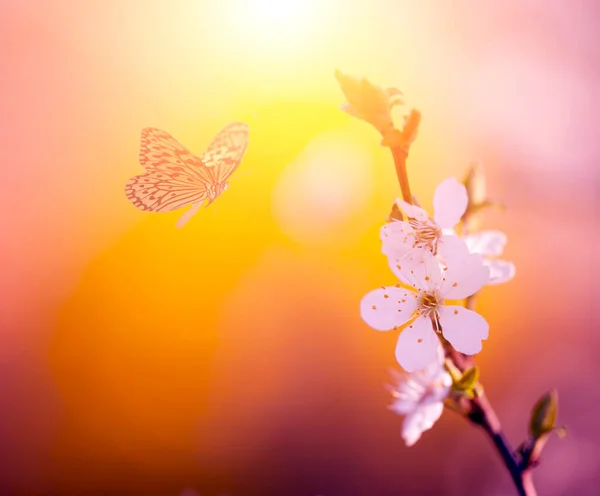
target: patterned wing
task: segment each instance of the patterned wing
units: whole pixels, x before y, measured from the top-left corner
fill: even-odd
[[[215,182],[221,182],[226,181],[237,168],[240,163],[248,145],[249,131],[247,124],[239,122],[234,122],[221,129],[209,146],[207,150],[201,157],[201,161],[212,174]]]
[[[181,168],[181,171],[168,171],[152,170],[144,174],[132,177],[126,184],[125,189],[126,195],[133,205],[142,210],[152,212],[169,212],[193,203],[203,202],[207,198],[206,183],[196,175]]]
[[[212,178],[204,166],[201,159],[192,153],[168,133],[160,129],[148,127],[143,129],[141,135],[141,144],[138,156],[140,164],[148,171],[163,171],[167,172],[184,168],[190,172],[198,175],[206,182],[211,182]]]

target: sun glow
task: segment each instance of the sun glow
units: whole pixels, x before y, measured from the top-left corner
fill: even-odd
[[[230,0],[234,4],[229,12],[234,23],[234,31],[249,47],[260,44],[261,50],[269,47],[269,51],[289,51],[300,47],[310,41],[310,36],[320,18],[317,11],[317,3],[313,0]]]
[[[309,3],[299,0],[255,0],[248,2],[243,2],[247,10],[248,17],[265,27],[286,27],[292,24],[297,20],[302,20],[302,17],[306,15],[309,9],[306,8]]]

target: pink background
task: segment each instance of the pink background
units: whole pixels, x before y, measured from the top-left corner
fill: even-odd
[[[425,116],[408,164],[413,190],[429,208],[436,183],[449,176],[461,178],[472,158],[482,160],[487,170],[490,196],[507,204],[506,213],[490,212],[485,227],[504,229],[509,238],[505,258],[516,263],[517,277],[510,284],[484,289],[478,308],[491,324],[490,337],[478,359],[485,388],[515,446],[524,438],[530,407],[545,390],[556,386],[560,396],[559,423],[568,425],[569,437],[550,441],[534,477],[541,495],[596,495],[600,480],[598,299],[593,282],[598,273],[598,202],[600,145],[597,136],[599,70],[598,7],[594,1],[336,1],[310,2],[291,19],[275,19],[241,1],[68,1],[56,2],[3,1],[0,7],[0,141],[3,152],[0,185],[0,495],[178,495],[190,487],[200,495],[511,495],[511,482],[484,435],[450,412],[412,448],[405,448],[400,437],[401,418],[387,411],[386,370],[394,365],[395,333],[374,333],[360,319],[357,305],[364,292],[394,281],[379,250],[378,229],[398,191],[391,161],[372,130],[337,110],[343,99],[332,75],[335,68],[401,89]],[[251,147],[228,192],[181,231],[173,229],[178,214],[151,215],[134,210],[122,192],[127,178],[142,171],[136,160],[142,126],[165,128],[198,154],[222,125],[237,118],[251,125]]]

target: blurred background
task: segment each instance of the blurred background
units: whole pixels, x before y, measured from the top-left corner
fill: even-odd
[[[560,392],[559,423],[568,425],[568,438],[550,440],[534,477],[541,495],[596,495],[600,479],[598,299],[593,282],[598,275],[599,145],[597,129],[600,46],[597,33],[600,9],[594,0],[427,1],[289,0],[107,0],[46,2],[5,0],[0,3],[0,141],[3,151],[0,186],[0,495],[344,496],[359,495],[512,495],[510,479],[485,436],[450,411],[411,449],[402,445],[401,418],[388,411],[387,370],[394,366],[395,333],[375,333],[360,320],[357,303],[369,289],[395,282],[380,251],[378,231],[399,191],[391,159],[374,130],[337,109],[345,101],[333,76],[335,68],[385,86],[398,86],[425,117],[407,163],[413,191],[429,209],[436,184],[450,175],[461,179],[474,158],[486,166],[490,196],[507,204],[506,213],[490,211],[483,226],[505,230],[509,240],[504,258],[517,264],[517,276],[510,284],[484,289],[477,308],[491,324],[490,336],[478,358],[485,388],[515,447],[524,438],[531,405],[551,386]],[[163,128],[199,155],[222,125],[234,120],[245,120],[251,127],[250,147],[227,192],[180,231],[173,227],[180,214],[146,214],[131,206],[122,191],[128,178],[143,171],[136,158],[143,126]]]

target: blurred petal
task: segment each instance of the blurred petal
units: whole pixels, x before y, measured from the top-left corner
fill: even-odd
[[[489,331],[489,326],[486,320],[482,316],[475,312],[460,306],[449,305],[441,308],[439,312],[443,335],[457,351],[469,355],[473,355],[481,351],[482,347],[482,340],[487,339]]]
[[[370,292],[362,299],[360,306],[361,318],[371,327],[377,330],[386,331],[403,324],[409,320],[417,305],[417,295],[410,291],[404,289],[393,287],[386,287],[385,289],[381,288]]]
[[[479,254],[471,254],[459,261],[454,260],[451,264],[449,263],[443,275],[440,291],[442,297],[446,299],[460,299],[465,298],[477,292],[488,282],[490,270],[484,263],[483,256]]]
[[[464,239],[471,253],[480,253],[489,256],[497,256],[501,255],[507,240],[506,234],[498,230],[485,230],[466,236]]]
[[[486,185],[485,172],[483,166],[479,163],[473,163],[471,166],[465,181],[471,205],[476,205],[481,204],[487,200]]]
[[[487,284],[492,285],[500,284],[508,281],[512,279],[516,273],[516,269],[513,263],[501,260],[495,260],[486,263],[490,270],[490,278]]]
[[[419,404],[422,399],[427,393],[427,384],[422,384],[419,380],[415,380],[415,374],[405,374],[403,380],[394,391],[395,401],[388,407],[397,414],[404,415],[413,411]]]
[[[426,221],[429,217],[426,211],[419,207],[408,203],[400,199],[396,199],[396,202],[399,208],[405,213],[407,217],[416,219],[422,221]]]
[[[415,408],[419,398],[406,397],[396,399],[390,406],[389,409],[395,413],[401,415],[405,415],[411,413]]]
[[[440,239],[438,243],[438,253],[444,262],[449,265],[459,262],[466,258],[469,254],[469,249],[464,241],[456,235],[448,235],[444,234]]]
[[[441,182],[436,189],[434,195],[434,219],[439,226],[449,228],[457,224],[466,210],[468,202],[468,198],[465,186],[452,177]]]
[[[426,317],[419,317],[402,331],[399,337],[396,348],[396,357],[399,364],[408,372],[413,372],[424,368],[437,359],[437,353],[439,341],[435,332],[433,331],[431,321]]]
[[[380,231],[380,236],[382,243],[382,251],[386,256],[396,258],[402,258],[412,250],[415,242],[414,231],[408,223],[403,221],[395,221],[383,225]]]
[[[422,433],[430,429],[440,417],[443,412],[443,403],[439,402],[422,406],[409,415],[406,416],[403,423],[402,432],[402,436],[407,446],[413,446],[420,438]]]

